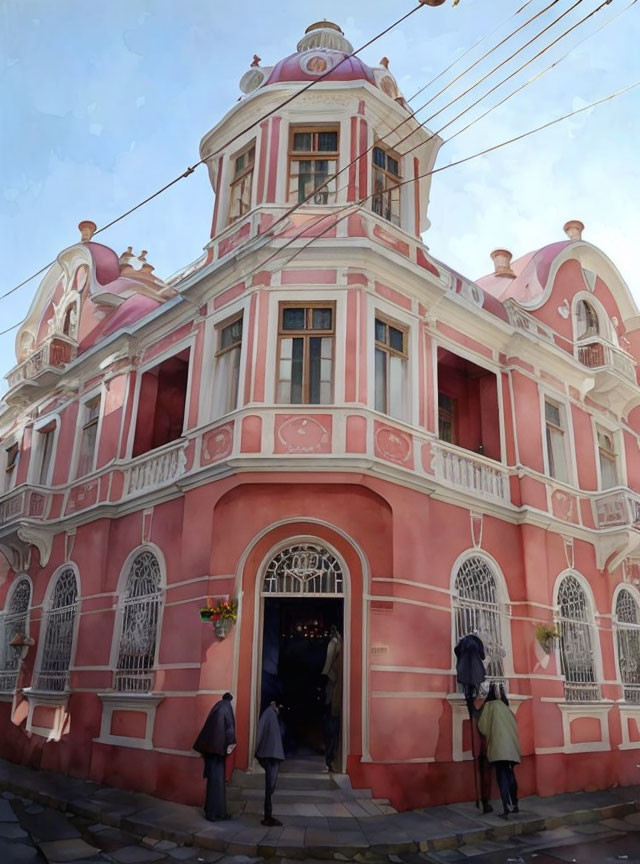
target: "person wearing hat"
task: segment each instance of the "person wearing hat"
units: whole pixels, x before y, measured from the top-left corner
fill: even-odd
[[[204,756],[204,776],[207,781],[207,785],[204,810],[206,819],[210,821],[224,820],[230,818],[226,810],[225,775],[227,755],[231,753],[236,746],[235,720],[231,702],[233,698],[231,693],[227,692],[212,708],[192,748]]]
[[[282,741],[282,735],[279,722],[280,706],[273,700],[262,714],[258,725],[255,755],[259,763],[265,772],[265,784],[264,817],[261,824],[270,827],[283,825],[280,821],[274,818],[272,812],[272,797],[277,781],[280,764],[285,759]]]

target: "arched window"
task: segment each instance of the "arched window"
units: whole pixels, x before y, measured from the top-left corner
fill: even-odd
[[[74,637],[75,622],[77,610],[78,589],[75,572],[70,566],[61,571],[57,579],[47,607],[44,613],[42,629],[44,633],[43,645],[39,668],[35,678],[35,688],[40,690],[62,692],[67,689]]]
[[[640,703],[640,616],[637,601],[629,590],[623,588],[617,596],[615,610],[615,625],[620,677],[623,684],[624,698],[630,702]]]
[[[575,575],[569,574],[563,578],[558,590],[558,595],[561,667],[565,678],[565,698],[569,701],[593,701],[599,699],[600,691],[596,682],[595,657],[593,638],[593,624],[586,594],[584,589]]]
[[[121,627],[118,650],[118,658],[113,687],[118,691],[127,692],[148,693],[153,689],[155,660],[161,607],[163,598],[161,572],[158,560],[151,551],[145,550],[137,554],[132,561],[127,577],[126,586],[121,608]]]
[[[285,548],[276,554],[267,567],[263,584],[263,595],[302,595],[306,594],[336,596],[342,596],[344,592],[344,580],[340,564],[328,550],[318,544],[310,543],[302,543]]]
[[[31,584],[28,578],[22,576],[14,585],[9,597],[2,621],[2,644],[0,648],[0,691],[13,691],[16,685],[19,665],[19,655],[10,645],[11,640],[18,634],[27,635],[29,610],[31,601]]]
[[[453,608],[455,619],[455,644],[464,636],[476,631],[483,643],[485,651],[487,679],[503,679],[505,675],[504,659],[506,655],[503,622],[506,612],[499,602],[498,590],[495,575],[486,560],[479,556],[470,556],[460,566],[455,577],[454,588]]]
[[[576,315],[577,321],[576,339],[578,340],[598,335],[600,331],[598,316],[594,307],[587,300],[580,300],[577,305]]]

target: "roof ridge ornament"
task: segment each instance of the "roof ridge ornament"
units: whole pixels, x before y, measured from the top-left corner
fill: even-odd
[[[346,38],[341,28],[333,22],[323,20],[312,24],[307,27],[304,35],[297,44],[297,51],[302,52],[314,49],[325,49],[342,51],[347,54],[351,54],[355,51],[352,45]]]

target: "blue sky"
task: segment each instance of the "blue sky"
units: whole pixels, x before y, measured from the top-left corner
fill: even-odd
[[[211,0],[113,0],[99,5],[80,0],[1,0],[0,5],[0,249],[2,294],[78,239],[77,223],[84,218],[103,225],[198,160],[199,140],[237,100],[239,80],[256,52],[266,66],[291,53],[307,25],[323,17],[338,23],[356,48],[412,7],[412,1],[390,4],[359,0],[281,0],[269,6],[255,0],[232,4]],[[640,172],[637,153],[640,136],[640,89],[519,143],[434,176],[429,214],[433,225],[424,237],[433,254],[474,279],[491,270],[490,250],[505,246],[516,256],[563,237],[562,224],[575,217],[586,223],[585,238],[602,248],[615,262],[640,302],[640,286],[633,256],[640,232]],[[636,5],[521,93],[440,150],[437,165],[446,164],[593,101],[639,79],[640,4]],[[506,23],[437,84],[442,84],[550,0],[534,0],[520,17],[504,22],[525,0],[461,0],[457,7],[423,8],[361,55],[374,65],[385,55],[406,97],[411,95],[483,35]],[[128,246],[144,249],[160,277],[167,277],[200,255],[208,235],[214,198],[203,166],[190,177],[97,239],[121,252]],[[531,65],[486,101],[486,108],[626,7],[630,0],[615,1]],[[549,11],[430,106],[420,119],[442,106],[576,1],[561,0]],[[576,9],[500,73],[502,78],[602,1],[583,0]],[[37,287],[37,279],[0,302],[0,330],[22,319]],[[492,79],[429,124],[435,130],[491,86]],[[0,337],[0,374],[14,366],[14,333]],[[483,111],[484,103],[442,134],[446,137]],[[412,107],[437,92],[433,86]]]

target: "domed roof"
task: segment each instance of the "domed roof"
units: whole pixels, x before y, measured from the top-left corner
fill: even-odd
[[[365,81],[380,88],[391,98],[396,99],[399,95],[397,84],[388,70],[388,60],[379,67],[372,68],[359,58],[353,55],[353,47],[336,23],[321,21],[310,25],[297,45],[297,51],[276,63],[273,67],[261,67],[259,57],[255,54],[251,66],[240,82],[240,90],[247,95],[263,86],[286,82],[310,82],[322,77],[322,81]]]

